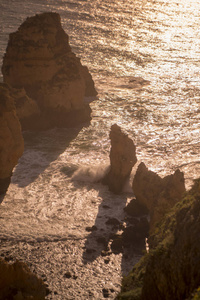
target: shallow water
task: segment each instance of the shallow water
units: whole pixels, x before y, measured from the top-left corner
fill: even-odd
[[[104,299],[103,288],[109,290],[109,298],[113,300],[120,288],[121,274],[126,272],[140,256],[136,245],[131,253],[105,256],[101,256],[102,244],[95,244],[97,237],[105,237],[109,244],[109,234],[118,231],[104,224],[109,217],[116,217],[123,223],[125,218],[123,208],[132,196],[129,185],[122,195],[116,197],[97,181],[104,173],[109,162],[109,132],[111,124],[118,123],[136,143],[138,161],[144,161],[148,167],[163,176],[171,173],[179,167],[185,174],[187,188],[191,185],[193,179],[200,175],[200,79],[200,56],[199,1],[122,1],[81,1],[1,0],[0,7],[1,16],[0,33],[0,55],[2,59],[8,40],[8,34],[16,30],[26,17],[45,11],[55,11],[61,14],[63,27],[70,37],[70,43],[74,51],[81,59],[82,63],[88,66],[93,77],[99,94],[97,99],[91,103],[93,118],[90,126],[70,129],[54,129],[44,133],[34,134],[29,132],[25,133],[25,152],[14,171],[12,182],[0,208],[0,225],[1,253],[11,258],[17,257],[28,262],[37,273],[46,276],[51,292],[48,299]],[[86,259],[84,255],[86,245],[97,252],[90,253]],[[85,227],[97,225],[97,232],[93,233],[87,231]],[[69,271],[72,275],[69,279],[64,275]]]

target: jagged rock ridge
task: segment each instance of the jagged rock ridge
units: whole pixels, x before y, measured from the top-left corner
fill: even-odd
[[[172,174],[162,178],[157,174],[149,170],[142,161],[138,167],[132,185],[134,194],[136,197],[137,201],[146,206],[149,211],[150,215],[150,225],[151,231],[156,223],[160,221],[165,214],[179,201],[180,201],[185,191],[186,191],[185,186],[184,174],[178,169]]]
[[[30,17],[26,19],[16,32],[10,34],[7,48],[3,60],[2,70],[4,82],[15,88],[24,88],[29,98],[32,98],[36,103],[40,112],[40,116],[35,116],[35,122],[26,122],[26,128],[35,128],[40,127],[43,129],[56,126],[61,127],[69,126],[91,120],[90,116],[91,110],[88,103],[84,102],[84,96],[93,96],[97,94],[92,78],[87,68],[82,65],[79,58],[73,53],[69,44],[69,40],[68,36],[62,28],[59,14],[49,12]]]

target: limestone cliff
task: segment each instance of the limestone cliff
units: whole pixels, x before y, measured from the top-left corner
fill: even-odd
[[[10,180],[12,173],[13,168],[14,168],[23,152],[24,148],[24,144],[22,135],[21,130],[21,126],[17,117],[13,98],[11,97],[8,89],[6,85],[0,83],[0,194],[4,194],[9,186]]]
[[[73,53],[69,44],[69,38],[62,28],[59,14],[55,13],[44,13],[26,19],[16,32],[10,34],[7,49],[3,59],[2,73],[3,73],[4,82],[15,88],[24,88],[28,96],[37,102],[41,113],[35,122],[36,127],[46,128],[55,126],[62,127],[68,126],[87,121],[91,119],[90,115],[91,111],[89,105],[84,102],[84,96],[97,95],[92,78],[87,68],[82,66],[79,58]]]
[[[129,176],[133,167],[137,161],[136,154],[136,148],[132,140],[128,136],[127,134],[123,133],[120,127],[116,124],[111,126],[110,137],[111,141],[110,162],[110,169],[108,173],[103,180],[103,183],[107,184],[110,190],[117,194],[121,192],[125,183]]]
[[[174,208],[166,215],[155,229],[153,234],[149,237],[150,250],[133,269],[128,276],[123,279],[122,286],[122,292],[117,299],[147,300],[152,299],[167,299],[173,300],[180,299],[199,299],[200,267],[200,242],[199,238],[200,224],[200,177],[192,188]]]
[[[140,163],[136,172],[135,176],[133,180],[133,191],[136,197],[137,201],[146,206],[149,211],[150,215],[150,230],[152,231],[156,223],[160,221],[165,214],[167,212],[181,199],[185,191],[184,174],[180,170],[176,170],[174,174],[162,178],[158,175],[147,168],[144,163]]]

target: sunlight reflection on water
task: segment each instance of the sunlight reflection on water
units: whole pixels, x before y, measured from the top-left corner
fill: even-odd
[[[8,40],[8,34],[16,30],[26,17],[49,10],[60,13],[63,27],[70,37],[70,43],[75,53],[81,57],[82,63],[89,67],[99,93],[99,98],[91,103],[93,120],[90,125],[80,130],[75,129],[53,130],[41,135],[37,138],[27,134],[27,148],[14,173],[12,183],[1,207],[1,237],[29,241],[37,240],[46,241],[63,240],[67,237],[84,239],[87,234],[85,227],[94,224],[102,201],[111,203],[115,214],[116,197],[98,183],[92,180],[109,164],[109,152],[110,148],[109,133],[111,124],[118,123],[136,143],[138,162],[144,161],[148,168],[164,176],[172,172],[178,167],[185,172],[188,187],[194,178],[200,175],[200,54],[199,1],[191,0],[186,1],[166,0],[145,1],[135,0],[102,1],[58,0],[29,0],[25,1],[1,0],[0,7],[2,15],[2,21],[0,25],[0,55],[2,59]],[[119,269],[122,258],[114,257],[112,267],[116,269],[116,290],[119,289],[121,277]],[[89,272],[80,262],[79,271]],[[90,266],[96,268],[102,258],[98,258],[95,264]],[[100,287],[104,278],[99,275],[98,282]],[[75,170],[74,181],[70,178]],[[108,266],[107,274],[112,277]],[[96,299],[101,299],[100,293]]]

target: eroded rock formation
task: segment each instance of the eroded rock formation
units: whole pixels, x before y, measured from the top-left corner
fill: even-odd
[[[28,267],[25,263],[19,262],[18,261],[12,264],[7,263],[0,257],[0,299],[27,299],[44,300],[46,295],[46,288],[42,280],[38,278],[35,274],[31,273]]]
[[[79,58],[73,53],[69,44],[69,38],[62,28],[59,14],[55,13],[44,13],[26,19],[16,32],[10,34],[7,49],[3,59],[2,73],[3,73],[4,82],[15,88],[24,88],[28,97],[36,101],[40,111],[40,115],[35,114],[35,127],[44,129],[55,126],[62,127],[74,125],[91,119],[90,115],[91,111],[89,104],[84,102],[84,97],[98,94],[94,87],[94,83],[87,67],[82,66]],[[26,105],[26,101],[24,97],[24,105]]]
[[[176,170],[174,174],[162,178],[158,175],[147,168],[144,163],[140,163],[137,170],[134,178],[132,187],[137,200],[138,201],[146,206],[149,211],[151,220],[150,223],[151,231],[154,226],[156,222],[160,221],[164,214],[179,201],[182,197],[185,191],[184,174],[180,170]]]
[[[175,205],[169,214],[165,215],[160,224],[155,228],[154,233],[149,237],[150,247],[150,252],[145,255],[133,269],[128,276],[123,279],[122,286],[122,292],[117,299],[149,300],[150,299],[199,299],[200,267],[200,254],[199,250],[200,246],[199,234],[200,228],[200,177],[195,183],[191,190],[185,194],[182,200]]]
[[[6,85],[0,83],[0,194],[4,194],[7,190],[8,186],[9,186],[13,168],[14,168],[18,161],[18,160],[23,153],[24,148],[24,144],[22,135],[21,130],[21,126],[17,116],[13,98],[11,97],[8,89]]]
[[[120,127],[116,124],[111,126],[110,137],[111,141],[110,162],[110,168],[108,173],[103,180],[103,183],[107,184],[112,192],[117,194],[121,192],[125,183],[129,176],[133,167],[137,161],[136,154],[136,148],[132,140],[128,136],[127,134],[123,133]]]

